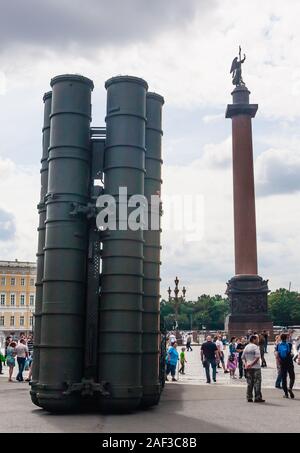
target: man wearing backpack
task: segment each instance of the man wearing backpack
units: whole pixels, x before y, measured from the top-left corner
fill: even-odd
[[[282,378],[282,388],[284,391],[284,397],[289,399],[289,394],[293,400],[294,394],[292,390],[295,380],[295,375],[293,362],[292,345],[291,343],[287,342],[287,334],[284,333],[280,335],[281,341],[276,347],[276,358],[280,367]],[[289,388],[287,388],[287,375],[288,373],[290,382],[289,384]]]

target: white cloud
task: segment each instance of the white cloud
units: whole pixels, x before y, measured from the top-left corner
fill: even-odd
[[[262,152],[256,160],[256,166],[257,188],[256,193],[261,196],[265,196],[277,194],[291,194],[289,193],[300,191],[300,180],[299,176],[300,172],[300,150],[288,149],[273,149],[275,148]]]
[[[291,119],[300,115],[299,86],[300,63],[298,52],[300,41],[297,18],[300,14],[300,3],[294,0],[290,0],[289,7],[283,1],[267,0],[263,4],[258,0],[246,3],[239,0],[219,0],[208,16],[201,14],[201,7],[199,12],[191,15],[185,27],[177,26],[169,28],[161,28],[159,34],[153,35],[150,41],[143,42],[138,39],[132,39],[126,46],[115,44],[108,47],[99,45],[93,49],[92,55],[83,49],[76,49],[76,57],[61,46],[59,52],[50,40],[45,52],[28,48],[19,53],[15,50],[13,57],[7,54],[3,60],[7,75],[14,83],[21,80],[28,89],[36,81],[44,80],[45,87],[50,76],[62,72],[78,72],[94,78],[97,87],[103,87],[104,80],[112,75],[129,73],[141,76],[148,80],[152,89],[163,94],[168,104],[188,108],[212,106],[222,108],[230,101],[231,79],[229,72],[230,66],[240,43],[248,56],[244,66],[244,78],[252,93],[252,100],[260,104],[259,114],[270,117]]]
[[[188,232],[184,231],[169,232],[163,230],[162,239],[163,244],[162,259],[162,272],[163,276],[162,289],[163,295],[177,273],[183,284],[188,286],[189,297],[197,297],[197,291],[206,292],[224,292],[226,279],[230,278],[233,272],[233,234],[232,185],[231,169],[229,167],[211,166],[211,162],[207,159],[199,159],[190,164],[183,166],[172,166],[165,165],[163,171],[163,179],[162,198],[164,203],[164,197],[176,194],[181,195],[200,195],[204,201],[203,219],[201,219],[203,234],[199,235],[198,241],[188,242],[186,238]],[[213,155],[223,149],[223,144],[210,145],[206,146]],[[179,211],[182,206],[177,206]],[[164,225],[164,217],[161,224]]]
[[[207,124],[210,123],[216,122],[222,119],[223,121],[224,117],[224,113],[219,113],[221,114],[215,114],[207,115],[203,116],[202,121]]]
[[[13,237],[8,238],[6,242],[1,244],[1,259],[12,259],[17,258],[20,260],[35,260],[37,241],[37,224],[38,220],[36,207],[38,202],[39,192],[39,184],[40,176],[38,167],[20,167],[6,159],[3,162],[0,158],[0,209],[13,214],[14,220],[15,233]]]
[[[1,180],[3,181],[12,176],[15,171],[15,166],[14,162],[9,159],[1,159],[0,157],[0,182]]]
[[[0,71],[0,95],[4,95],[6,92],[6,77],[4,73],[5,72]]]
[[[211,165],[211,161],[207,159],[208,151],[210,156],[218,156],[219,153],[227,155],[230,148],[230,138],[223,143],[205,145],[204,157],[185,166],[164,166],[163,199],[165,194],[201,194],[204,199],[204,213],[202,221],[204,226],[204,235],[199,237],[199,241],[190,243],[185,240],[186,231],[172,232],[163,231],[162,276],[162,295],[166,298],[166,290],[177,274],[182,283],[188,287],[188,297],[195,297],[202,293],[224,293],[227,280],[234,275],[234,245],[232,184],[232,175],[231,166]],[[274,290],[279,287],[287,287],[289,281],[292,281],[294,290],[300,290],[300,192],[284,195],[276,193],[273,180],[273,190],[268,197],[257,198],[258,261],[260,275],[270,280],[270,288]],[[299,175],[299,155],[279,150],[269,150],[256,159],[256,179],[257,187],[261,187],[258,183],[262,184],[263,169],[275,168],[273,177],[279,169],[283,174],[281,187],[277,180],[279,192],[285,187],[284,179],[294,167]]]
[[[231,152],[232,142],[231,137],[229,137],[221,143],[215,144],[209,144],[205,145],[203,151],[203,155],[200,161],[199,160],[199,165],[204,165],[210,167],[227,167],[231,165],[232,157],[232,150]]]
[[[259,198],[256,203],[257,211],[257,219],[259,270],[263,277],[270,279],[270,286],[273,290],[279,287],[288,287],[288,282],[292,280],[294,289],[300,291],[300,214],[299,210],[300,202],[300,193],[295,193],[288,196],[284,195],[275,195],[268,197]]]

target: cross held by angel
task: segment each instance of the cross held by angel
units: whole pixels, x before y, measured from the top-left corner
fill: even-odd
[[[232,81],[233,85],[240,86],[245,86],[245,84],[242,78],[242,65],[245,61],[246,60],[246,56],[244,53],[244,57],[242,60],[241,55],[241,46],[239,46],[239,57],[235,57],[232,63],[230,72],[232,75]]]

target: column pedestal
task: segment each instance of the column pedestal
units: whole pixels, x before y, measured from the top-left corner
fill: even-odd
[[[227,285],[227,289],[226,293],[230,301],[230,312],[225,321],[225,329],[228,333],[229,337],[236,336],[244,336],[247,332],[250,329],[259,333],[264,329],[268,331],[272,332],[273,324],[268,313],[267,296],[269,291],[268,286],[268,280],[263,280],[259,275],[237,275],[230,279]]]

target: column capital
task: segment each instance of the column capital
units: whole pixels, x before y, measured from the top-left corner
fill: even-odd
[[[236,87],[231,94],[233,99],[233,103],[228,105],[226,111],[226,118],[231,118],[237,115],[248,115],[252,118],[255,117],[258,108],[258,104],[250,104],[249,101],[250,92],[245,85],[241,85]]]
[[[238,115],[248,115],[252,118],[254,118],[258,109],[258,104],[248,104],[244,103],[242,104],[228,104],[227,107],[225,117],[227,118],[231,118]]]

